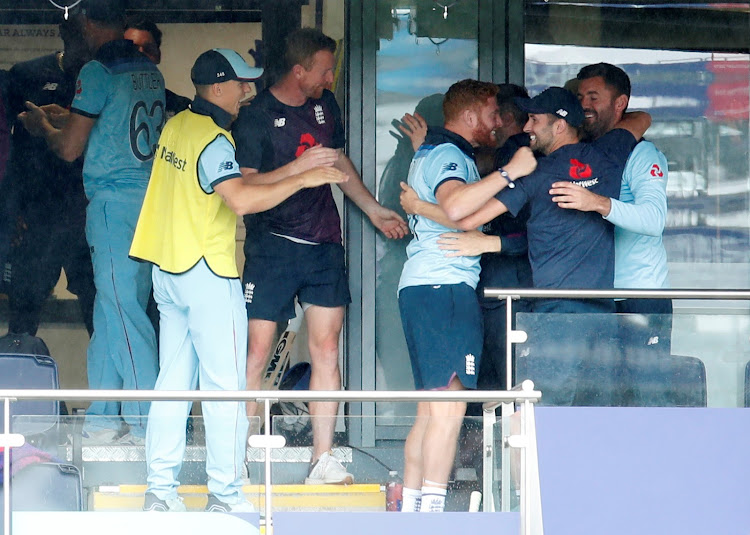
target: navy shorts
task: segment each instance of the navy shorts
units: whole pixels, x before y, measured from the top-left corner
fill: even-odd
[[[296,296],[300,302],[330,308],[345,306],[351,302],[344,259],[344,248],[338,243],[324,243],[316,245],[300,244],[272,234],[265,233],[248,239],[245,245],[246,260],[243,275],[243,286],[248,318],[284,322],[295,316],[294,301]]]
[[[483,343],[482,318],[479,303],[474,289],[465,283],[448,285],[429,285],[405,287],[399,293],[399,307],[415,383],[416,389],[435,389],[447,387],[453,376],[457,376],[465,388],[476,388]]]

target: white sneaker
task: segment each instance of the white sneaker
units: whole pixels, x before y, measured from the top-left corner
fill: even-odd
[[[236,513],[252,513],[256,512],[254,506],[246,500],[231,504],[220,500],[214,494],[209,494],[207,504],[204,511],[211,512]]]
[[[117,445],[132,446],[136,446],[145,447],[145,437],[141,437],[129,432],[116,440]]]
[[[151,512],[185,512],[186,508],[181,497],[171,498],[164,500],[160,499],[154,494],[150,492],[146,492],[144,498],[143,510]]]
[[[82,431],[82,444],[87,446],[100,445],[109,445],[115,442],[119,438],[119,433],[117,430],[109,429],[102,429],[95,431]]]
[[[345,485],[352,484],[354,480],[352,474],[348,473],[341,463],[332,456],[331,452],[324,452],[316,462],[312,466],[309,475],[305,480],[305,484],[310,485],[335,484],[341,484]]]

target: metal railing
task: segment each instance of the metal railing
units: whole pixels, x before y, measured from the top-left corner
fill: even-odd
[[[0,392],[5,417],[3,432],[0,436],[0,446],[5,448],[3,472],[4,502],[4,533],[11,534],[10,484],[10,460],[9,449],[22,446],[25,441],[24,436],[10,433],[10,405],[12,401],[28,400],[109,401],[255,401],[263,404],[266,421],[270,421],[270,404],[280,401],[336,401],[340,402],[365,401],[391,401],[396,402],[443,401],[484,402],[483,419],[485,433],[496,424],[495,406],[511,407],[520,404],[521,436],[514,437],[505,432],[501,447],[519,448],[521,452],[520,511],[521,535],[541,534],[541,515],[536,518],[528,514],[528,510],[540,510],[541,504],[529,504],[527,489],[534,474],[538,474],[538,467],[529,467],[526,449],[535,444],[535,439],[529,440],[535,429],[533,405],[541,399],[541,393],[534,390],[532,381],[525,381],[512,391],[374,391],[180,391],[126,390],[84,390],[80,389],[58,390],[6,389]],[[271,434],[270,426],[266,425],[264,434],[250,436],[250,446],[265,449],[264,465],[265,471],[265,525],[267,535],[273,535],[273,521],[271,467],[271,450],[285,446],[284,437]],[[491,476],[496,456],[492,435],[486,435],[483,447],[484,471]],[[484,477],[484,511],[494,510],[494,486],[491,478]]]
[[[533,299],[664,299],[729,300],[735,300],[746,301],[750,300],[750,290],[732,290],[710,289],[691,290],[679,289],[620,289],[604,290],[582,289],[558,289],[484,288],[484,298],[493,298],[506,301],[506,388],[512,389],[513,365],[513,344],[527,342],[527,332],[512,329],[513,321],[512,301],[524,298]]]

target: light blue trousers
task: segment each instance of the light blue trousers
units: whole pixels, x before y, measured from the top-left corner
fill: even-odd
[[[133,199],[117,200],[92,198],[87,208],[86,235],[91,251],[96,291],[93,316],[94,332],[87,351],[88,380],[90,389],[153,389],[158,371],[155,333],[146,312],[146,308],[151,287],[150,264],[133,261],[128,256],[142,201],[141,196],[135,195]],[[144,435],[149,402],[131,402],[101,401],[92,403],[87,411],[86,428],[118,428],[121,423],[120,414],[135,435]]]
[[[156,390],[195,390],[199,382],[201,390],[244,390],[246,385],[247,321],[240,279],[221,278],[212,273],[202,260],[188,272],[177,275],[166,273],[153,266],[154,296],[160,312],[160,369]],[[241,471],[245,456],[245,444],[248,426],[244,402],[203,402],[202,407],[206,432],[208,490],[224,502],[233,503],[243,500]],[[177,497],[178,477],[186,446],[186,420],[192,405],[186,401],[154,401],[151,406],[146,438],[146,453],[148,469],[148,490],[161,499]]]

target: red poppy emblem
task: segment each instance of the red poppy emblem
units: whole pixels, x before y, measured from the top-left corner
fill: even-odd
[[[312,147],[316,144],[315,138],[309,133],[304,133],[300,138],[300,143],[296,151],[295,156],[298,157],[302,155],[306,150]]]
[[[589,165],[581,162],[576,159],[571,159],[570,162],[571,167],[570,168],[569,174],[572,179],[577,180],[586,179],[591,177],[592,171]]]

